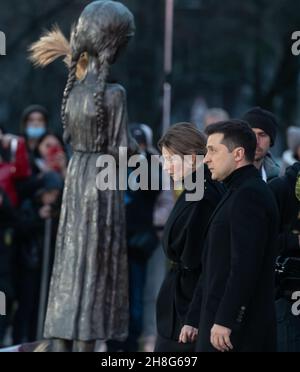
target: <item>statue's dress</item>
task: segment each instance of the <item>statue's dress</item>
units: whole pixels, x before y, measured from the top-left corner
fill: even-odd
[[[107,114],[107,128],[102,132],[107,138],[105,147],[96,143],[98,135],[94,94],[97,89],[97,83],[84,81],[77,82],[71,92],[66,108],[67,128],[74,153],[69,164],[65,185],[59,228],[56,245],[55,259],[51,282],[44,334],[46,338],[87,341],[102,339],[124,339],[128,331],[128,284],[127,257],[125,235],[125,212],[122,191],[98,191],[96,184],[96,177],[99,170],[96,166],[97,157],[107,151],[107,144],[111,152],[118,152],[118,147],[127,147],[127,115],[125,90],[118,84],[107,85],[104,102]]]

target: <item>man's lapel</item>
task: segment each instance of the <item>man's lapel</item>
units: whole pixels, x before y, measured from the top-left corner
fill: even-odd
[[[206,236],[210,225],[216,215],[221,208],[231,195],[233,190],[231,189],[227,190],[227,191],[222,199],[217,206],[215,210],[209,219],[208,223],[207,223],[205,231],[204,236]]]

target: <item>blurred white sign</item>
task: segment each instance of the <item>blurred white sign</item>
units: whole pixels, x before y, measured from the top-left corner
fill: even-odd
[[[6,56],[6,36],[4,32],[0,31],[0,55],[4,56],[5,54]]]
[[[5,316],[6,314],[6,297],[4,293],[2,292],[0,292],[0,316]]]

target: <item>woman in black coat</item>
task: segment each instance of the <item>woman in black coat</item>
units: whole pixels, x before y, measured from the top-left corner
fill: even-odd
[[[155,352],[190,352],[194,351],[200,314],[189,311],[195,288],[201,273],[201,259],[204,243],[203,236],[209,219],[224,193],[222,187],[211,180],[210,173],[206,166],[196,164],[196,155],[206,155],[206,137],[191,124],[181,123],[173,126],[158,143],[164,158],[164,168],[176,182],[183,178],[197,181],[197,187],[201,186],[198,178],[204,167],[204,197],[200,200],[186,200],[189,192],[184,189],[177,202],[165,226],[163,242],[163,249],[170,262],[170,269],[162,285],[157,302],[157,319],[158,335]],[[182,165],[179,161],[186,155],[191,155],[190,160],[184,161],[184,171],[181,175]]]

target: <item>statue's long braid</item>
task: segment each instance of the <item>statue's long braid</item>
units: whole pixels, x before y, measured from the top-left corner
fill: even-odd
[[[105,94],[106,86],[110,68],[110,65],[107,58],[103,57],[103,53],[99,52],[98,55],[99,68],[98,75],[98,80],[97,78],[99,90],[94,94],[96,108],[97,120],[97,135],[96,144],[103,146],[107,145],[108,135],[107,112],[105,106]]]
[[[68,124],[66,118],[66,107],[67,103],[70,93],[73,88],[76,81],[76,72],[77,64],[79,59],[80,58],[75,56],[72,60],[70,67],[69,72],[67,83],[64,91],[61,110],[61,114],[63,126],[64,134],[64,139],[67,143],[68,142],[70,138],[70,134],[68,128]]]

